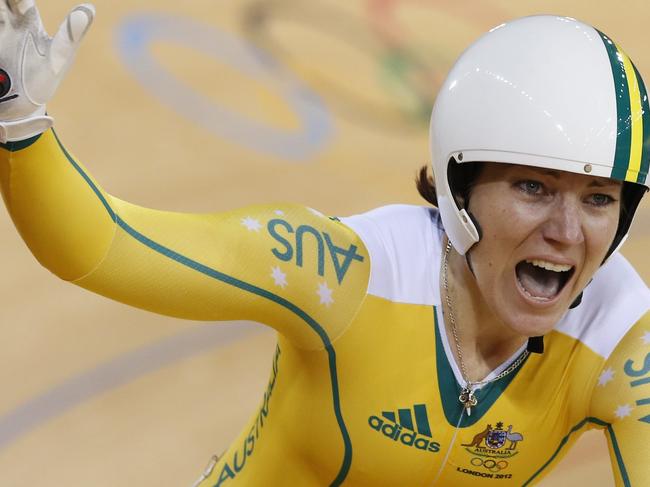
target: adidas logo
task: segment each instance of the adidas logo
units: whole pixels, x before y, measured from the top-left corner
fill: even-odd
[[[440,444],[431,440],[432,436],[425,404],[418,404],[413,406],[413,409],[398,409],[397,415],[392,411],[382,411],[381,417],[375,416],[370,416],[368,422],[370,427],[393,441],[399,441],[401,444],[421,450],[432,452],[438,452],[440,449]]]

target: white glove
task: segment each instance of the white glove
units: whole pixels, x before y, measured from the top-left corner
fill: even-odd
[[[95,15],[94,7],[88,4],[80,5],[73,9],[62,24],[54,38],[50,38],[45,31],[39,14],[33,0],[0,0],[0,142],[4,143],[26,139],[44,132],[52,126],[54,120],[46,114],[45,104],[51,99],[71,64],[81,41],[91,25]]]

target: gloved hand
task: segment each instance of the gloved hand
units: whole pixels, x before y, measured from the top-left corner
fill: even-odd
[[[50,38],[45,31],[39,14],[33,0],[0,0],[0,142],[19,141],[39,134],[52,127],[53,119],[46,115],[45,105],[52,97],[73,61],[75,54],[95,15],[94,7],[88,4],[80,5],[73,9],[62,24],[54,38]]]

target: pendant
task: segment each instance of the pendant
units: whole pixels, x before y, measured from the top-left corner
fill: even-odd
[[[471,389],[468,384],[468,386],[464,386],[459,397],[459,400],[465,409],[468,416],[471,416],[471,408],[476,406],[478,402],[476,397]]]

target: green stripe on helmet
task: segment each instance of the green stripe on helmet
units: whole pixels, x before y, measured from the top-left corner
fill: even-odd
[[[639,87],[641,100],[643,129],[643,144],[640,168],[637,179],[637,183],[646,185],[648,171],[650,164],[650,107],[647,92],[643,80],[634,64],[632,63]]]
[[[614,43],[608,36],[597,30],[602,39],[606,49],[612,70],[617,108],[617,133],[614,163],[610,177],[624,182],[629,162],[631,141],[631,111],[629,99],[629,85],[625,74],[625,70],[622,58],[623,54],[619,53]]]

